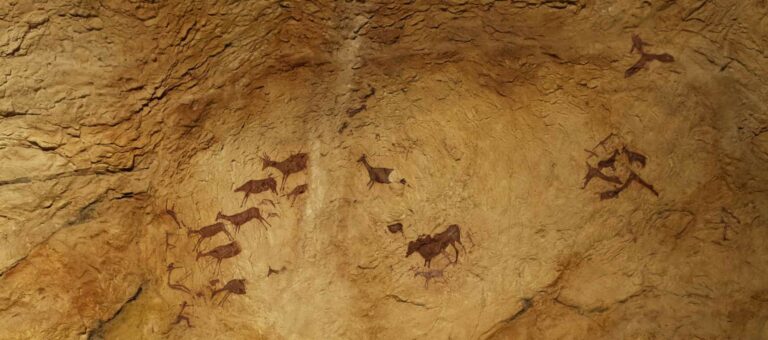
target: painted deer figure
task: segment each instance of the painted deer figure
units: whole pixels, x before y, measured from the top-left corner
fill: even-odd
[[[217,247],[207,252],[198,252],[197,255],[196,260],[198,260],[202,257],[206,257],[206,256],[214,258],[216,261],[216,270],[214,271],[214,275],[219,271],[220,265],[223,259],[231,258],[240,254],[242,249],[237,241],[233,241],[233,242],[223,245]]]
[[[272,191],[277,196],[277,187],[275,179],[270,175],[266,178],[257,180],[250,180],[234,190],[234,192],[244,192],[244,198],[241,204],[242,208],[251,194],[256,194],[267,191]]]
[[[426,267],[430,267],[431,260],[438,255],[444,252],[446,248],[450,245],[453,247],[456,253],[456,258],[452,263],[457,263],[459,257],[459,253],[455,243],[459,243],[464,249],[464,247],[460,239],[460,227],[455,224],[449,226],[443,231],[432,236],[428,235],[422,235],[417,238],[417,240],[409,242],[407,250],[406,257],[410,256],[412,253],[417,252],[424,258]]]
[[[243,295],[246,294],[246,286],[245,288],[246,280],[244,279],[234,279],[229,281],[221,288],[213,291],[211,297],[212,301],[216,295],[223,292],[224,296],[218,305],[223,305],[223,304],[231,294]]]
[[[197,230],[189,230],[187,235],[192,235],[194,234],[200,236],[193,250],[197,250],[205,238],[206,239],[210,238],[220,233],[224,233],[230,241],[234,240],[232,236],[227,230],[223,222],[218,222],[213,224],[203,227]]]
[[[391,183],[389,176],[393,169],[387,168],[381,168],[373,167],[367,162],[367,157],[364,153],[358,160],[358,162],[362,163],[365,167],[368,173],[370,179],[368,183],[368,188],[371,189],[375,183],[387,184]]]
[[[306,169],[308,164],[309,156],[307,153],[300,152],[290,156],[286,159],[279,162],[271,160],[267,154],[261,157],[263,164],[263,170],[269,167],[273,167],[282,173],[283,176],[281,184],[281,190],[283,189],[288,177],[292,174],[300,172]]]
[[[265,229],[269,226],[272,226],[268,222],[262,215],[260,209],[255,207],[252,207],[244,211],[231,215],[225,215],[220,212],[217,215],[216,220],[224,220],[228,221],[234,225],[236,235],[239,231],[240,227],[244,224],[254,219],[258,220],[260,222],[264,225]]]

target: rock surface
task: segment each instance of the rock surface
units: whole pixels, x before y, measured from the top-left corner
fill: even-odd
[[[0,6],[0,236],[0,339],[177,339],[221,338],[244,339],[416,339],[685,339],[768,339],[768,104],[768,4],[763,0],[363,1],[296,1],[12,0]],[[223,232],[199,241],[187,232],[217,222],[217,213],[232,214],[257,206],[269,226],[252,219],[239,229],[224,223],[241,251],[218,262],[208,252],[232,242]],[[409,241],[441,232],[454,223],[460,226],[461,243],[434,257],[428,270],[418,252],[406,257]],[[595,167],[615,150],[621,151],[612,167],[602,167],[601,173],[625,183],[633,173],[646,182],[630,181],[619,194],[601,200],[600,194],[621,186],[596,177],[583,187],[587,165]],[[675,62],[654,61],[629,78],[624,74],[640,57],[630,50],[633,33],[645,40],[647,53],[670,53]],[[279,161],[299,152],[308,154],[308,167],[285,177],[277,168],[263,168],[263,156]],[[273,176],[280,194],[255,192],[243,205],[242,183]],[[372,183],[359,158],[363,153],[372,167],[392,168],[388,183]],[[233,279],[245,279],[245,294],[235,289],[211,295]],[[646,156],[645,162],[631,162],[624,148]],[[402,222],[402,232],[391,233],[386,226]],[[305,183],[305,193],[285,195]]]

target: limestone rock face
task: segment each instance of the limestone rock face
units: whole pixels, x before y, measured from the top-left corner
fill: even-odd
[[[768,4],[763,0],[304,1],[8,0],[0,10],[0,339],[653,339],[768,339],[768,58]]]

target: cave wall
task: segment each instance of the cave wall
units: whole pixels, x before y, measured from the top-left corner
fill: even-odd
[[[766,5],[763,0],[645,1],[217,1],[17,1],[0,5],[0,160],[0,338],[240,338],[244,339],[371,338],[497,339],[604,338],[768,338],[768,231],[766,227],[768,136],[766,109]],[[259,207],[270,226],[252,220],[238,230],[225,224],[242,251],[219,265],[204,253],[231,242],[223,232],[207,239],[196,250],[197,237],[187,233],[248,207]],[[423,234],[437,234],[453,224],[460,226],[462,243],[433,259],[428,270],[418,252],[406,257],[407,244]],[[623,147],[648,157],[644,163],[630,161],[625,150],[604,173],[623,182],[634,173],[654,188],[633,181],[616,197],[601,200],[601,194],[619,186],[597,178],[584,185],[586,169]],[[654,62],[628,78],[624,72],[639,59],[630,49],[634,33],[650,44],[645,51],[674,55],[674,63]],[[280,161],[296,153],[308,154],[308,168],[289,176],[283,188],[281,171],[263,167],[263,156]],[[258,193],[243,204],[243,193],[233,191],[247,180],[274,177],[280,194]],[[373,183],[359,159],[364,153],[372,166],[392,168],[391,184]],[[246,294],[210,295],[231,279],[245,279]],[[435,270],[443,275],[428,282],[415,272]],[[285,195],[304,183],[308,191],[294,197]],[[391,233],[386,226],[401,222],[403,233]]]

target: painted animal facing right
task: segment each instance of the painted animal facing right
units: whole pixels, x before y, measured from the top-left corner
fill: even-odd
[[[456,224],[454,224],[449,226],[442,232],[432,235],[421,235],[414,241],[409,241],[406,256],[407,257],[416,252],[417,252],[424,258],[426,267],[430,267],[431,260],[438,255],[444,252],[446,248],[450,245],[454,248],[456,257],[453,263],[457,263],[459,256],[459,252],[454,243],[459,243],[464,248],[460,238],[460,227]]]

